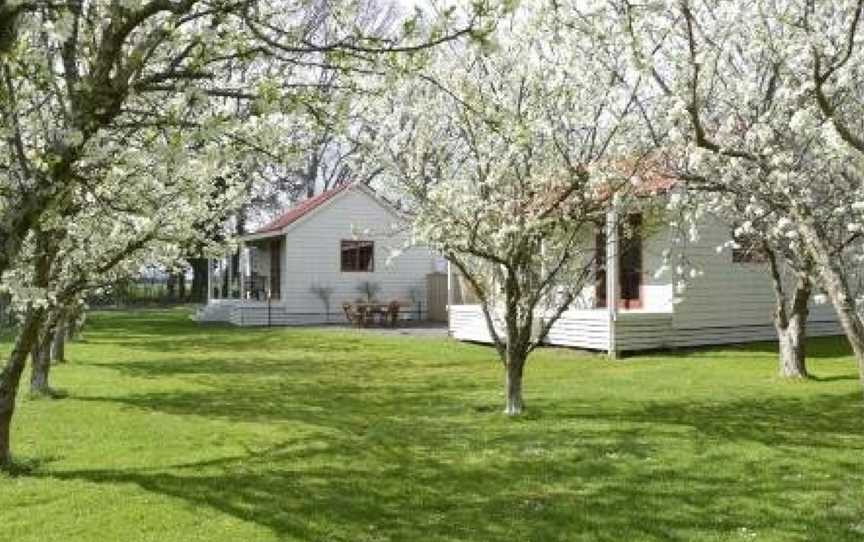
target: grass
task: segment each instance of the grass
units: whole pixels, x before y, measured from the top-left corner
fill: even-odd
[[[29,541],[404,541],[509,540],[542,541],[709,540],[839,541],[864,540],[864,408],[851,359],[839,340],[812,341],[811,368],[818,378],[804,383],[784,383],[775,378],[774,351],[765,345],[635,357],[616,362],[569,350],[543,350],[529,364],[526,377],[527,415],[515,421],[502,416],[501,371],[488,348],[435,339],[383,338],[358,333],[293,329],[239,329],[193,324],[184,310],[103,313],[92,318],[83,342],[68,347],[70,363],[55,370],[54,385],[70,393],[64,400],[21,400],[13,434],[22,473],[0,477],[0,540]]]

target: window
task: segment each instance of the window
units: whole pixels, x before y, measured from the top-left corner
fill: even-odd
[[[754,235],[740,235],[735,233],[738,228],[733,228],[732,235],[735,246],[732,250],[732,259],[733,263],[765,263],[767,260],[758,237]]]
[[[343,241],[341,243],[341,270],[344,272],[370,272],[374,271],[374,242],[370,241]]]

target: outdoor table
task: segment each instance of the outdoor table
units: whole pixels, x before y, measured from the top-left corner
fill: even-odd
[[[380,318],[379,322],[384,325],[389,316],[391,325],[395,326],[398,320],[400,304],[396,302],[389,302],[385,303],[377,302],[366,302],[353,304],[357,311],[361,316],[360,321],[361,325],[369,324],[376,315]]]

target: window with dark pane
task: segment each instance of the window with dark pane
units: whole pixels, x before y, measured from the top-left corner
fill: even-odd
[[[620,293],[620,305],[624,308],[642,308],[641,297],[643,256],[642,237],[642,214],[632,214],[627,216],[625,225],[619,229],[620,259],[619,269]]]
[[[341,270],[344,272],[370,272],[374,271],[374,242],[370,241],[347,241],[343,240],[341,243]]]
[[[732,250],[732,259],[733,263],[766,263],[767,259],[758,236],[751,234],[736,234],[738,227],[733,227],[732,231],[732,235],[735,246]]]
[[[595,290],[595,308],[607,308],[606,270],[606,249],[607,241],[605,227],[604,223],[598,223],[595,228],[595,249],[594,266]]]
[[[620,308],[633,309],[642,308],[642,271],[643,263],[642,228],[642,214],[629,214],[618,228],[618,265],[619,297],[617,304]],[[605,229],[605,224],[597,223],[595,233],[595,255],[594,264],[595,292],[595,308],[604,308],[608,305],[606,286],[607,279],[606,266],[606,249],[607,239]]]

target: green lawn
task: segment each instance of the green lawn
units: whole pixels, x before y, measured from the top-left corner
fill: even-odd
[[[14,432],[18,460],[28,467],[21,475],[0,478],[0,541],[267,541],[274,540],[369,541],[439,541],[820,540],[864,540],[864,407],[851,358],[836,339],[811,344],[811,368],[818,378],[802,384],[777,381],[772,348],[763,346],[635,357],[616,362],[574,351],[545,350],[529,363],[526,379],[527,416],[513,421],[502,416],[501,371],[488,348],[442,340],[374,337],[350,332],[202,327],[190,321],[185,310],[101,314],[92,318],[83,342],[69,346],[70,364],[55,369],[53,385],[70,393],[66,400],[21,400]]]

